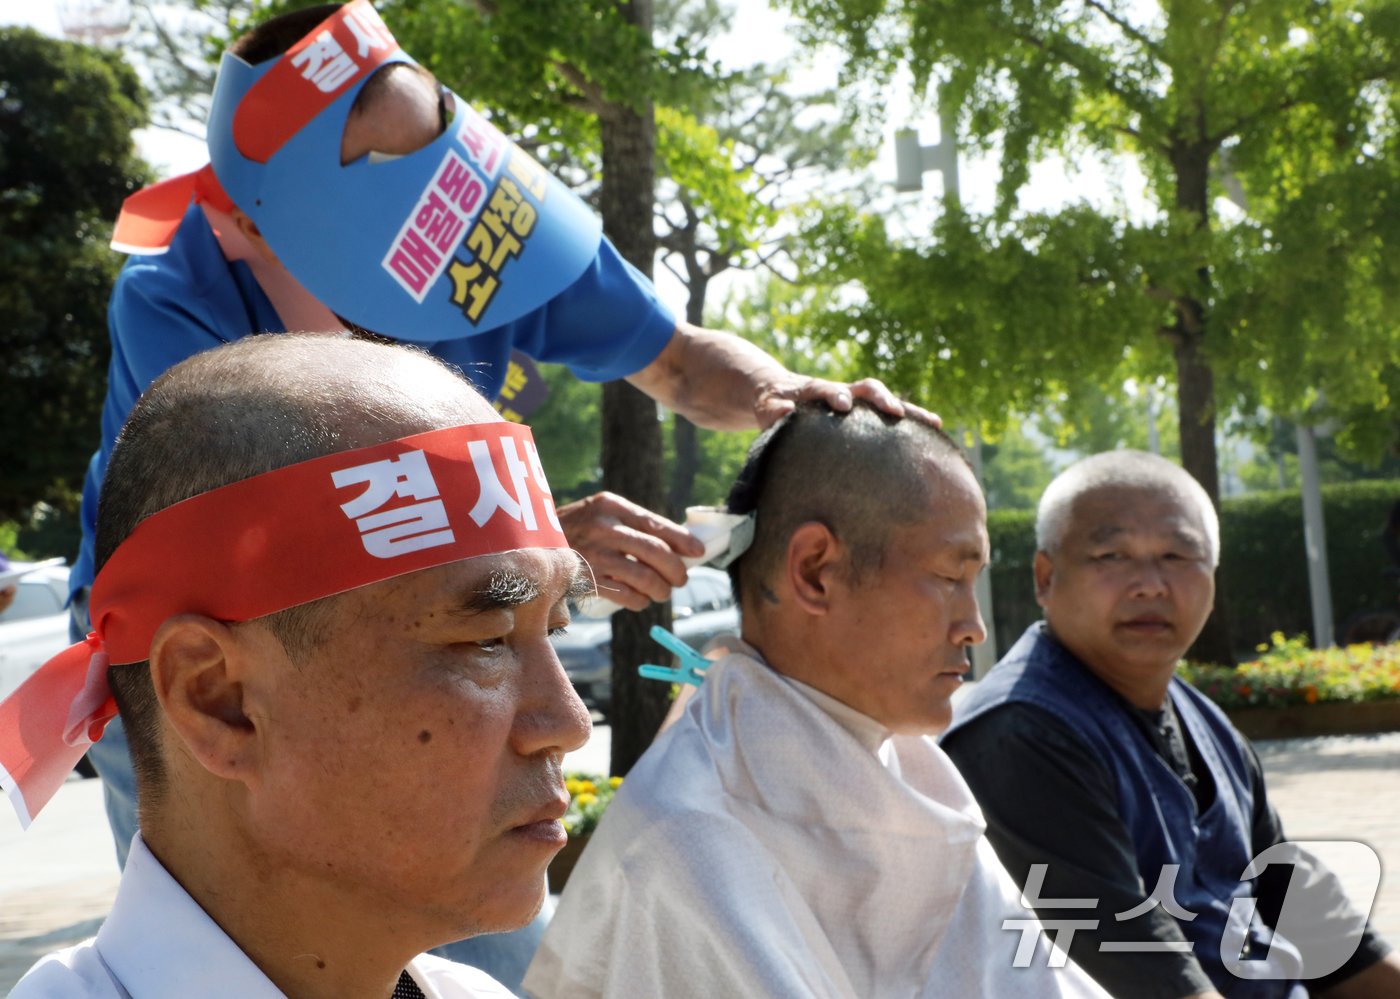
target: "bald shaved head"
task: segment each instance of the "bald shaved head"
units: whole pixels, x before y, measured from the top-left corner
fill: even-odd
[[[968,468],[966,459],[952,439],[935,427],[913,420],[898,420],[859,402],[849,413],[839,414],[820,404],[806,403],[755,441],[726,503],[732,513],[756,513],[755,537],[751,549],[729,567],[737,599],[753,602],[757,588],[780,569],[792,531],[807,521],[822,521],[852,549],[852,569],[859,574],[879,568],[891,530],[924,516],[932,490],[920,460],[926,457],[942,466]]]
[[[246,478],[322,456],[444,427],[500,421],[499,415],[459,373],[421,350],[342,336],[279,334],[245,338],[190,358],[160,376],[136,403],[114,446],[100,496],[95,544],[98,571],[142,520],[181,501]],[[112,667],[108,678],[127,728],[142,793],[158,792],[164,783],[158,748],[157,707],[147,663]],[[295,659],[309,651],[323,637],[333,596],[261,619]]]

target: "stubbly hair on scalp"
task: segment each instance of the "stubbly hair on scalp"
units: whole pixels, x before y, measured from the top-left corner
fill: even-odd
[[[732,587],[741,604],[781,568],[792,533],[805,522],[820,521],[851,551],[851,569],[857,577],[881,567],[892,530],[926,517],[934,488],[925,472],[927,459],[969,467],[966,456],[942,430],[912,419],[896,419],[860,401],[848,414],[837,413],[821,403],[805,403],[755,440],[727,500],[730,513],[755,513],[755,538],[749,549],[729,566]]]
[[[186,359],[158,378],[138,400],[115,443],[100,494],[95,541],[97,571],[145,518],[192,496],[291,464],[440,427],[500,419],[458,371],[416,348],[381,344],[345,336],[274,334],[248,337]],[[165,782],[159,742],[159,711],[148,662],[110,667],[108,679],[124,722],[143,801],[163,793]],[[329,632],[329,612],[337,598],[330,597],[260,618],[296,662],[309,654]]]
[[[1213,567],[1218,565],[1220,548],[1218,515],[1204,488],[1180,466],[1156,454],[1132,449],[1120,449],[1090,456],[1070,466],[1052,481],[1043,494],[1038,505],[1036,523],[1037,549],[1053,556],[1057,553],[1068,530],[1074,504],[1082,496],[1107,488],[1120,488],[1174,494],[1198,510],[1205,533],[1208,552]]]
[[[253,65],[264,63],[285,53],[318,25],[339,11],[344,4],[338,3],[329,3],[293,11],[271,19],[251,29],[229,45],[228,52]]]

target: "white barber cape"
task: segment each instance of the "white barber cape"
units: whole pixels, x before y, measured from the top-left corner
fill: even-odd
[[[772,671],[747,648],[716,663],[682,718],[651,747],[626,779],[575,869],[522,988],[537,999],[671,999],[675,997],[789,997],[805,999],[874,999],[942,996],[972,999],[1106,996],[1077,965],[1049,969],[1050,947],[1039,933],[1029,967],[1013,967],[1021,934],[1002,921],[1034,919],[985,838],[981,813],[955,767],[930,738],[890,737],[874,721]]]
[[[171,876],[136,835],[111,912],[93,939],[41,959],[10,993],[11,999],[196,999],[283,999],[284,994],[270,981]],[[484,972],[428,955],[419,955],[406,969],[428,999],[502,999],[514,995]]]

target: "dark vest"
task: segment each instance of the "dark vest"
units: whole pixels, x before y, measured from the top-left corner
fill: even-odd
[[[1173,678],[1168,692],[1180,722],[1208,767],[1216,789],[1215,800],[1198,816],[1193,793],[1156,751],[1122,699],[1049,635],[1043,623],[1033,624],[994,669],[959,703],[950,733],[997,706],[1017,701],[1037,706],[1060,718],[1106,767],[1115,785],[1118,812],[1131,835],[1145,892],[1155,890],[1165,864],[1179,865],[1174,888],[1175,902],[1197,918],[1178,921],[1196,959],[1221,993],[1234,999],[1305,999],[1307,992],[1293,981],[1247,981],[1232,974],[1221,960],[1221,942],[1230,919],[1232,901],[1253,895],[1253,883],[1239,880],[1252,855],[1253,794],[1242,738],[1215,704],[1178,678]],[[1255,919],[1247,932],[1245,956],[1264,956],[1272,934]],[[1242,919],[1236,916],[1233,934],[1237,941],[1244,933]]]

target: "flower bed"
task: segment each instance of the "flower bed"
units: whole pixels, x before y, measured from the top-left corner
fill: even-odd
[[[586,836],[592,832],[622,781],[622,777],[609,777],[574,772],[565,774],[566,787],[571,797],[571,803],[562,821],[566,831],[570,837]]]
[[[555,894],[562,891],[591,834],[596,827],[617,789],[622,783],[622,778],[571,772],[565,774],[565,782],[572,801],[562,821],[568,836],[567,844],[552,860],[548,869],[549,890]]]
[[[1233,668],[1184,662],[1179,674],[1225,710],[1247,736],[1260,738],[1400,730],[1400,644],[1379,645],[1361,644],[1318,650],[1310,649],[1301,638],[1286,638],[1276,631],[1269,645],[1260,645],[1260,657]]]

